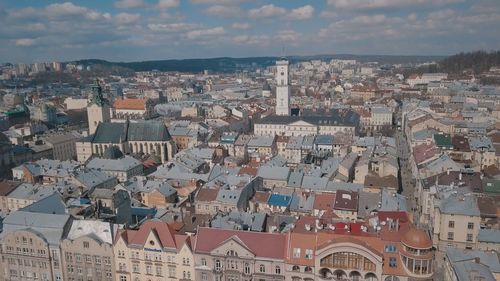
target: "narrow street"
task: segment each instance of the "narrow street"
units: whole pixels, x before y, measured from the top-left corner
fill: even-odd
[[[415,203],[416,203],[414,191],[415,191],[415,180],[412,173],[411,168],[409,161],[410,153],[409,147],[403,134],[401,131],[397,131],[395,135],[396,144],[399,158],[400,162],[400,167],[401,187],[402,189],[401,194],[407,198],[407,205],[408,211],[414,222],[415,221],[414,214],[413,210],[417,207]]]

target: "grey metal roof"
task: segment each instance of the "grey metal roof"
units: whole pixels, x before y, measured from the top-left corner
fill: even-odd
[[[263,179],[276,180],[281,180],[288,181],[288,180],[290,173],[290,168],[288,167],[279,167],[273,166],[275,167],[267,166],[261,166],[258,171],[257,176],[259,176],[263,178]]]
[[[221,213],[216,215],[210,224],[210,227],[214,228],[231,229],[229,230],[237,229],[248,230],[260,232],[264,231],[265,225],[266,213],[255,213],[251,214],[246,212],[232,211],[227,214]]]
[[[500,230],[496,229],[480,229],[479,231],[478,240],[479,242],[496,243],[500,243]]]
[[[64,232],[64,228],[70,217],[69,215],[38,213],[18,210],[12,213],[5,218],[3,222],[4,225],[2,234],[0,232],[0,238],[2,238],[8,233],[19,230],[26,230],[35,232],[45,238],[50,245],[58,245],[63,237]]]
[[[448,248],[446,251],[446,255],[450,261],[454,266],[455,271],[462,269],[467,268],[471,269],[472,267],[466,264],[480,264],[484,265],[488,268],[490,272],[500,273],[500,263],[497,252],[489,252],[478,250],[470,250],[454,248]],[[460,280],[469,280],[467,277],[468,273],[467,270],[463,272],[456,272]],[[479,263],[475,263],[477,257]],[[481,269],[478,271],[483,272]]]
[[[92,143],[120,143],[126,141],[167,141],[171,139],[170,133],[164,123],[159,121],[152,121],[130,122],[129,121],[122,123],[99,123],[93,138]]]
[[[58,192],[52,191],[52,194],[19,210],[23,211],[36,213],[57,214],[62,215],[66,214],[66,207],[61,196]]]
[[[473,196],[468,196],[452,194],[451,196],[445,199],[442,199],[438,207],[439,207],[442,213],[458,215],[475,216],[480,216],[480,211],[478,207],[476,198]]]
[[[237,205],[237,203],[241,195],[241,191],[240,189],[232,190],[228,190],[222,189],[218,192],[216,200],[218,200],[217,201],[229,204]]]
[[[87,163],[86,167],[92,169],[100,169],[106,171],[118,171],[125,172],[137,167],[138,166],[142,166],[142,163],[138,160],[130,156],[126,156],[118,159],[113,159],[93,158]]]

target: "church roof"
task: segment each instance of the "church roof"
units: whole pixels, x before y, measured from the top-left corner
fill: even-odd
[[[122,123],[99,123],[91,143],[121,143],[127,141],[166,141],[171,139],[171,136],[167,128],[163,122],[154,121],[132,122],[128,122]]]

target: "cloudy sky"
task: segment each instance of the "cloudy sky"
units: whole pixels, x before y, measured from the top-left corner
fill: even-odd
[[[280,55],[284,46],[288,55],[332,54],[344,53],[357,54],[441,55],[480,49],[491,50],[500,48],[500,0],[274,0],[91,0],[70,2],[37,0],[0,0],[0,62],[64,61],[85,58],[97,58],[115,61],[130,61],[177,58],[199,58],[229,56],[239,57],[271,55]]]

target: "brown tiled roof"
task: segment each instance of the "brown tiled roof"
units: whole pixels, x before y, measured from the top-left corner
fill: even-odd
[[[219,189],[205,188],[201,188],[198,193],[196,197],[196,201],[199,201],[208,202],[216,200]]]
[[[482,217],[496,218],[497,216],[497,204],[495,199],[491,197],[478,197],[477,200],[477,204],[479,208],[481,216]]]
[[[454,136],[453,138],[452,136],[452,142],[453,148],[455,151],[466,152],[471,152],[469,144],[468,139],[463,136]]]
[[[143,110],[147,107],[146,106],[147,99],[118,99],[114,101],[113,106],[116,109],[120,109],[139,110]]]
[[[21,184],[21,182],[6,180],[1,180],[0,183],[0,196],[6,196],[15,189],[15,188]]]
[[[358,193],[353,191],[349,191],[339,190],[336,193],[334,204],[334,209],[343,210],[350,210],[354,211],[357,210],[358,206]]]
[[[264,203],[268,203],[267,202],[270,196],[270,193],[261,191],[257,191],[252,199],[252,202]]]

